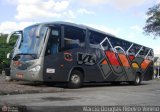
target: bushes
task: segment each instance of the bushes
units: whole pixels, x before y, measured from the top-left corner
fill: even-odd
[[[0,74],[3,69],[4,71],[4,68],[8,67],[10,65],[10,61],[11,60],[7,59],[7,53],[11,52],[11,50],[12,50],[14,45],[16,41],[16,38],[13,38],[10,43],[11,44],[7,44],[6,41],[6,39],[8,35],[6,34],[1,34],[0,37]]]

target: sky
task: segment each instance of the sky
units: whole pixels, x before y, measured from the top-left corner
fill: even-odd
[[[150,7],[160,3],[160,0],[0,0],[0,8],[1,8],[0,12],[1,16],[0,17],[0,33],[10,33],[16,30],[21,30],[26,27],[33,24],[43,22],[62,21],[66,21],[89,26],[112,34],[120,38],[140,44],[154,49],[155,54],[160,54],[160,37],[155,38],[152,35],[148,36],[144,34],[143,27],[145,26],[145,22],[147,18],[146,13]]]

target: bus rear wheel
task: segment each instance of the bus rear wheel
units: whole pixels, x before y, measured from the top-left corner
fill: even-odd
[[[130,82],[130,84],[135,85],[140,85],[141,83],[141,79],[142,81],[141,76],[142,75],[138,74],[135,76],[135,80],[132,82]]]
[[[135,81],[135,85],[140,85],[141,83],[141,75],[136,75]]]
[[[83,75],[80,71],[76,70],[73,70],[71,73],[70,78],[68,83],[68,87],[73,89],[76,88],[80,88],[82,86],[83,80]]]

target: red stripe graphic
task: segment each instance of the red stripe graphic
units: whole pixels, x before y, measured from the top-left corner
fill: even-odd
[[[102,65],[104,65],[108,64],[106,60],[104,60],[103,62],[102,60]]]
[[[130,55],[129,58],[131,61],[136,57],[134,55]]]
[[[106,55],[108,58],[111,64],[111,65],[116,66],[120,66],[120,65],[116,56],[114,52],[112,51],[106,51]]]
[[[124,54],[118,54],[123,66],[128,67],[130,67],[128,60]]]
[[[150,63],[151,61],[146,59],[142,62],[141,67],[142,69],[146,69]]]

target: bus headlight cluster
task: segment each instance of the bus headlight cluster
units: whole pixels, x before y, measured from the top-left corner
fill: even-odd
[[[31,72],[35,72],[39,71],[41,67],[39,66],[40,65],[36,66],[30,69],[29,71]]]

